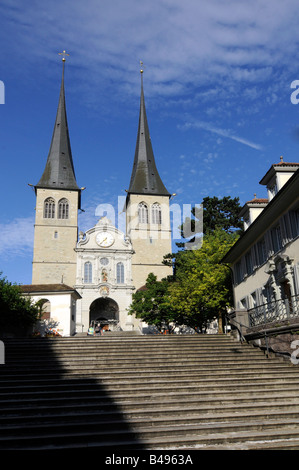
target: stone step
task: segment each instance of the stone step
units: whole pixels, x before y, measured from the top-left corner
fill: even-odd
[[[26,381],[18,383],[14,382],[2,382],[1,393],[10,396],[27,393],[37,393],[41,395],[57,391],[59,393],[74,393],[89,390],[97,390],[101,387],[108,393],[112,395],[125,394],[134,395],[140,393],[159,393],[162,389],[164,393],[168,393],[174,390],[180,393],[192,392],[197,391],[203,394],[210,394],[214,396],[217,394],[241,393],[255,394],[269,393],[280,390],[285,392],[289,390],[292,392],[298,390],[299,384],[298,378],[290,378],[289,382],[286,378],[280,378],[274,382],[260,380],[256,380],[252,383],[247,380],[244,384],[239,381],[226,380],[224,381],[217,381],[213,380],[204,382],[199,378],[190,380],[191,378],[184,380],[179,379],[165,382],[159,379],[144,383],[133,383],[129,381],[106,382],[90,380],[76,380],[70,379],[62,380]]]
[[[254,449],[265,450],[269,449],[282,450],[299,449],[299,426],[291,427],[284,429],[270,429],[266,432],[262,431],[256,431],[253,433],[249,431],[230,432],[226,431],[224,437],[223,433],[208,433],[203,436],[192,436],[188,435],[182,436],[176,436],[175,441],[163,436],[160,438],[144,439],[142,443],[146,449],[156,449],[163,450],[167,449],[202,450],[220,450],[220,445],[224,446],[228,450],[236,450],[243,446],[243,450],[248,449]],[[130,448],[130,443],[124,443],[123,448]],[[108,443],[105,444],[108,448]],[[100,444],[96,446],[101,447]]]
[[[281,445],[292,450],[299,441],[299,399],[297,391],[299,384],[299,369],[287,361],[267,358],[263,352],[246,344],[241,344],[224,335],[137,336],[106,335],[102,337],[53,338],[5,341],[7,363],[0,368],[0,449],[88,448],[92,447],[118,449],[205,449],[222,446],[277,449]]]
[[[244,370],[237,372],[230,372],[230,378],[226,370],[216,374],[212,372],[203,373],[200,370],[196,372],[194,369],[187,370],[186,368],[180,371],[170,370],[155,371],[151,371],[136,373],[120,371],[114,373],[110,372],[103,373],[103,371],[99,372],[97,369],[84,372],[81,369],[69,371],[64,370],[60,372],[56,370],[52,372],[41,371],[34,373],[31,371],[19,376],[19,379],[25,381],[38,379],[41,380],[44,375],[44,381],[64,379],[76,377],[78,381],[92,378],[99,381],[103,384],[110,383],[112,386],[113,382],[117,388],[122,383],[134,384],[138,384],[142,383],[147,384],[169,381],[176,382],[176,376],[180,380],[200,379],[202,383],[221,384],[237,382],[250,383],[254,380],[268,380],[270,381],[277,380],[283,383],[285,380],[298,379],[298,373],[293,373],[292,370],[266,370],[262,371],[258,370],[250,372]],[[18,376],[19,375],[13,373],[2,376],[2,383],[19,383]]]
[[[187,422],[190,424],[210,423],[219,420],[222,422],[231,422],[240,421],[245,422],[262,419],[299,419],[299,408],[290,409],[286,409],[282,408],[275,408],[251,410],[242,409],[232,414],[229,409],[222,411],[213,410],[209,413],[198,413],[195,411],[192,413],[177,413],[167,414],[157,413],[149,415],[135,412],[131,413],[123,413],[120,420],[120,415],[118,411],[105,412],[94,408],[89,411],[83,409],[79,414],[76,410],[65,413],[60,413],[53,409],[48,415],[32,414],[21,416],[17,415],[5,416],[0,416],[0,425],[4,433],[9,429],[13,430],[18,428],[22,429],[29,426],[33,427],[35,424],[44,425],[60,423],[72,423],[73,426],[77,423],[101,422],[108,426],[116,426],[124,421],[129,420],[132,428],[136,429],[143,426],[158,426],[162,424],[172,425],[183,424]]]
[[[154,357],[162,357],[167,356],[175,358],[181,358],[183,353],[191,357],[197,357],[205,359],[223,360],[227,357],[232,357],[236,359],[240,359],[246,357],[251,358],[258,358],[261,360],[269,359],[262,355],[261,357],[261,352],[251,348],[247,350],[228,347],[226,348],[217,347],[205,348],[181,348],[180,352],[176,349],[156,348],[147,349],[141,348],[136,349],[116,348],[108,348],[92,347],[90,348],[81,348],[77,349],[73,348],[69,352],[67,348],[55,351],[45,350],[42,351],[29,349],[27,352],[24,348],[19,351],[12,351],[8,349],[7,359],[10,361],[19,360],[26,361],[34,359],[39,360],[43,360],[47,358],[81,357],[87,353],[92,356],[97,357],[110,357],[116,360],[122,358],[124,351],[127,359]]]
[[[146,404],[155,402],[158,406],[165,403],[169,404],[174,402],[183,403],[186,396],[186,392],[173,391],[168,393],[156,391],[154,392],[129,394],[123,393],[116,393],[112,391],[104,391],[100,389],[99,390],[71,392],[66,393],[64,392],[40,392],[25,394],[0,394],[0,409],[7,406],[18,406],[19,404],[37,406],[45,401],[52,406],[62,403],[66,401],[75,403],[85,401],[95,401],[100,406],[111,402],[112,397],[115,404],[120,406],[127,402],[136,406],[146,406]],[[220,401],[222,403],[238,403],[242,401],[246,402],[251,401],[254,396],[256,402],[261,400],[265,402],[268,397],[272,403],[278,400],[289,399],[298,398],[298,392],[295,390],[283,390],[271,391],[271,398],[267,391],[252,391],[251,393],[245,390],[242,392],[238,391],[238,397],[232,397],[231,391],[225,392],[209,392],[192,391],[191,388],[188,392],[188,399],[190,403],[198,400],[201,404],[206,403],[210,403],[212,399]]]
[[[140,447],[164,449],[179,445],[199,446],[208,445],[226,442],[255,441],[259,438],[266,441],[275,437],[279,439],[292,438],[299,439],[299,419],[290,419],[287,424],[282,420],[262,420],[258,422],[240,423],[212,423],[197,425],[177,425],[173,426],[167,425],[156,427],[145,427],[138,430],[138,436],[135,429],[128,429],[126,423],[119,424],[117,429],[108,429],[101,423],[91,423],[75,426],[56,423],[52,428],[48,425],[35,427],[26,429],[26,434],[19,435],[15,431],[0,437],[0,448],[10,450],[17,447],[29,449],[48,448],[54,446],[59,449],[63,440],[63,449],[68,446],[85,447],[95,446],[100,447],[114,447],[117,441],[117,449],[128,447],[128,438],[130,439],[129,446]]]
[[[220,370],[240,370],[249,368],[253,370],[261,369],[274,370],[286,369],[286,364],[278,362],[260,361],[253,360],[253,364],[244,359],[231,360],[230,358],[226,361],[192,359],[185,358],[174,360],[166,358],[156,358],[144,360],[140,359],[119,361],[115,361],[108,359],[96,358],[91,356],[90,358],[81,358],[38,361],[32,361],[35,363],[17,361],[13,363],[8,361],[3,368],[3,373],[7,374],[31,371],[33,373],[41,373],[46,370],[48,371],[63,370],[74,370],[78,369],[91,370],[97,369],[102,372],[108,371],[111,373],[117,371],[121,371],[122,369],[139,372],[157,369],[162,370],[172,370],[193,369],[197,371],[201,370],[202,372],[211,371],[216,372]],[[291,361],[289,361],[289,368],[292,369]]]
[[[178,381],[171,384],[167,382],[163,383],[148,383],[143,386],[138,385],[134,387],[130,384],[126,383],[118,388],[105,384],[104,390],[113,396],[137,396],[158,395],[167,393],[167,395],[182,394],[188,393],[203,396],[217,397],[218,396],[229,395],[234,391],[241,395],[261,395],[273,393],[285,393],[298,395],[299,378],[296,383],[292,382],[280,384],[267,382],[259,384],[240,384],[212,387],[209,385],[204,385],[200,382],[196,384],[192,381],[182,385]],[[1,385],[0,392],[0,400],[11,399],[15,397],[20,400],[26,398],[34,399],[36,397],[45,399],[52,396],[65,396],[66,392],[70,396],[86,396],[99,391],[99,384],[93,382],[82,385],[74,383],[68,384],[51,385],[47,384],[42,386],[6,387]],[[174,390],[174,383],[176,386]]]
[[[96,396],[90,397],[83,400],[76,398],[54,398],[45,400],[41,399],[31,400],[6,400],[0,403],[1,415],[26,412],[32,408],[39,413],[52,409],[64,411],[64,410],[85,409],[89,407],[100,409],[104,412],[110,411],[116,408],[124,412],[143,412],[148,414],[161,412],[166,413],[183,413],[192,410],[199,412],[213,411],[214,409],[223,410],[228,408],[233,409],[255,409],[265,407],[269,409],[273,409],[281,406],[296,409],[299,405],[297,397],[284,395],[271,397],[254,397],[254,402],[252,398],[239,397],[228,397],[218,398],[214,401],[208,398],[203,398],[199,401],[198,397],[188,397],[188,404],[185,399],[179,400],[175,398],[146,399],[136,400],[113,398],[107,394],[103,399]]]
[[[6,354],[6,363],[20,362],[25,363],[34,360],[39,362],[47,360],[51,361],[56,360],[64,360],[83,359],[87,355],[96,359],[103,359],[111,361],[120,361],[122,358],[127,361],[134,360],[148,360],[149,358],[156,359],[166,358],[170,360],[183,360],[187,357],[200,360],[209,360],[223,362],[226,360],[251,360],[265,361],[268,359],[265,355],[261,356],[260,352],[251,349],[247,351],[239,351],[235,349],[219,349],[211,348],[211,350],[203,349],[198,349],[192,348],[192,350],[181,349],[180,353],[170,350],[164,350],[158,349],[150,351],[141,350],[129,351],[117,349],[117,351],[109,349],[105,350],[98,348],[91,348],[90,350],[85,349],[69,352],[66,350],[58,352],[48,351],[42,353],[38,351],[32,352],[21,351],[17,353],[12,354],[8,351]]]

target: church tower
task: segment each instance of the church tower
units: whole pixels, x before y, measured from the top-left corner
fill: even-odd
[[[163,256],[172,252],[169,201],[171,195],[164,186],[157,169],[154,156],[146,113],[143,85],[143,70],[141,70],[141,90],[139,124],[132,174],[126,200],[126,216],[127,234],[132,241],[134,253],[132,259],[132,271],[133,283],[136,289],[144,285],[149,273],[153,272],[159,280],[171,274],[171,268],[162,264]]]
[[[76,254],[75,250],[78,234],[78,209],[80,209],[81,191],[76,181],[69,136],[65,103],[64,77],[65,59],[65,50],[62,57],[63,64],[61,85],[57,113],[49,152],[45,168],[41,178],[35,186],[36,200],[36,210],[34,234],[33,270],[32,279],[32,284],[42,284],[63,283],[73,287],[76,281]]]

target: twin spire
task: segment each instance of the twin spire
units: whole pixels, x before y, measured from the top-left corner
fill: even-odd
[[[63,189],[81,191],[76,182],[75,174],[71,150],[67,119],[65,101],[64,78],[65,60],[66,52],[63,50],[62,57],[63,67],[61,85],[57,113],[49,152],[45,169],[41,178],[35,188]],[[141,92],[139,122],[135,154],[132,172],[128,194],[137,194],[160,195],[170,196],[163,183],[156,167],[151,141],[147,119],[145,105],[143,85],[143,71],[141,68]]]
[[[58,106],[54,128],[49,152],[45,169],[41,178],[37,185],[34,187],[39,188],[59,189],[76,190],[80,191],[76,181],[70,142],[66,111],[65,98],[64,81],[65,61],[66,51],[60,54],[63,55],[62,62],[63,62],[61,86],[60,91]]]
[[[143,85],[143,69],[140,70],[141,76],[141,90],[140,107],[139,122],[136,146],[134,161],[128,194],[167,195],[165,196],[170,196],[161,179],[157,170],[153,151],[145,107],[145,103]]]

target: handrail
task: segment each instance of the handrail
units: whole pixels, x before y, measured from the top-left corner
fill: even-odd
[[[247,342],[247,341],[242,332],[234,323],[236,323],[240,325],[240,327],[243,327],[248,328],[248,326],[239,322],[238,321],[234,319],[233,322],[229,323],[234,326],[235,326],[239,333],[240,337],[240,342]],[[269,357],[269,350],[268,339],[266,331],[264,333],[265,339],[266,351],[266,355],[268,359]],[[229,319],[227,320],[230,320],[229,317],[225,316]]]
[[[246,340],[241,330],[236,324],[237,324],[241,327],[243,327],[247,328],[247,326],[239,322],[235,319],[231,320],[230,319],[228,315],[225,315],[225,317],[228,321],[228,323],[235,327],[238,330],[240,338],[241,338],[241,342],[246,341]]]
[[[283,302],[290,299],[295,299],[299,301],[299,295],[297,294],[294,295],[284,299],[278,299],[268,302],[261,304],[250,309],[248,309],[248,313],[249,312],[256,309],[257,308],[266,306],[270,304],[275,304],[275,303],[283,301]]]
[[[253,308],[248,310],[249,323],[250,327],[261,325],[277,320],[283,320],[295,317],[299,317],[299,295],[295,295],[288,298],[282,299],[278,299],[274,301],[259,305],[258,305]]]

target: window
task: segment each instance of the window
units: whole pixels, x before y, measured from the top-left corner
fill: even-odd
[[[92,263],[89,261],[84,264],[84,283],[91,283],[92,281]]]
[[[253,270],[253,266],[251,252],[248,252],[245,256],[246,271],[247,275],[248,275],[252,274]]]
[[[241,264],[240,260],[239,262],[236,263],[234,271],[235,271],[235,283],[238,284],[242,281]]]
[[[148,209],[147,205],[143,202],[138,205],[138,217],[139,223],[148,223]]]
[[[246,297],[240,300],[240,308],[245,309],[249,308],[247,306],[248,304],[247,297]]]
[[[299,210],[295,210],[297,211],[290,211],[289,216],[290,220],[291,232],[292,238],[296,238],[299,234]]]
[[[67,199],[64,198],[60,200],[58,204],[58,218],[61,219],[68,219],[69,217],[69,203]]]
[[[257,297],[256,292],[252,292],[254,293],[251,293],[251,300],[252,308],[255,308],[257,305]]]
[[[55,216],[55,202],[53,198],[49,197],[44,202],[44,218],[54,218]]]
[[[278,225],[271,230],[271,234],[272,246],[274,253],[278,252],[282,247],[282,240],[280,226]]]
[[[264,263],[267,259],[267,257],[266,244],[264,239],[263,239],[257,243],[257,253],[258,265],[260,265]]]
[[[124,282],[124,266],[122,262],[118,262],[120,263],[117,263],[117,284],[123,284]]]
[[[268,187],[269,193],[269,197],[270,195],[269,199],[271,199],[276,195],[278,191],[277,185],[278,184],[274,183],[272,185]]]
[[[152,223],[155,224],[161,224],[162,222],[161,208],[160,204],[156,203],[155,202],[152,206]]]

